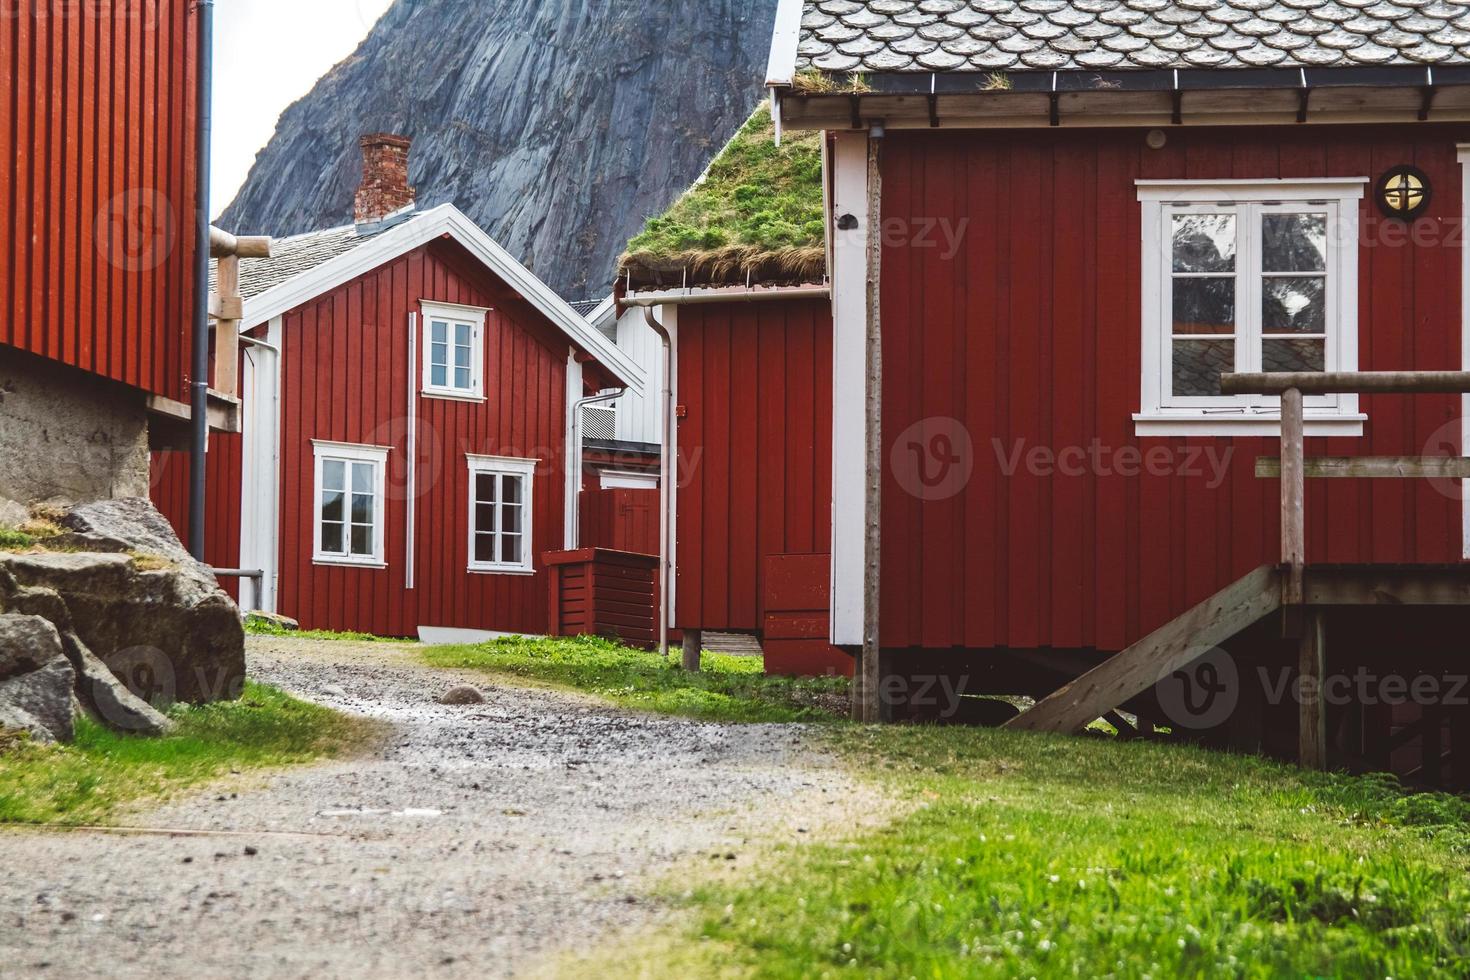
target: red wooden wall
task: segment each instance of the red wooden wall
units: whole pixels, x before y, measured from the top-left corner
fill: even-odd
[[[177,400],[187,400],[195,195],[194,102],[197,30],[188,0],[134,0],[112,3],[12,2],[0,22],[0,75],[8,82],[0,96],[0,236],[0,342]]]
[[[678,404],[685,410],[678,429],[676,624],[679,628],[754,631],[761,627],[763,558],[774,554],[824,552],[830,548],[831,480],[831,313],[826,300],[682,307],[678,319]]]
[[[210,518],[206,521],[205,562],[214,568],[240,568],[240,501],[242,470],[242,440],[239,434],[211,433],[206,463],[207,509]],[[152,452],[150,463],[150,496],[154,504],[184,540],[188,529],[190,455],[183,451]],[[239,579],[223,578],[219,583],[234,599],[239,600]]]
[[[280,610],[310,628],[351,629],[385,635],[411,635],[421,625],[545,633],[548,621],[546,573],[538,556],[562,543],[567,340],[452,243],[438,242],[406,254],[284,316]],[[408,317],[423,299],[493,308],[486,321],[486,403],[418,398],[415,589],[405,589]],[[313,564],[313,439],[388,446],[385,570]],[[468,573],[468,474],[465,453],[536,458],[531,549],[538,569],[534,576]]]
[[[1133,181],[1139,178],[1376,177],[1393,164],[1413,163],[1427,172],[1435,188],[1431,210],[1418,223],[1428,243],[1389,245],[1368,200],[1363,203],[1360,261],[1360,369],[1452,369],[1460,365],[1459,260],[1460,175],[1454,145],[1470,136],[1466,126],[1170,130],[1164,150],[1148,150],[1140,131],[936,133],[889,133],[883,159],[885,221],[946,217],[970,222],[953,259],[940,248],[907,248],[891,236],[882,259],[885,459],[899,433],[918,420],[946,416],[962,420],[973,438],[974,473],[962,494],[925,503],[903,490],[890,467],[883,488],[882,630],[885,647],[1123,648],[1259,564],[1278,560],[1278,484],[1252,474],[1256,455],[1277,455],[1275,439],[1136,438],[1130,416],[1140,408],[1140,213]],[[1310,481],[1308,560],[1340,562],[1456,561],[1460,553],[1460,504],[1422,481]],[[1082,476],[1003,475],[997,458],[1021,440],[1029,447],[1163,447],[1178,454],[1193,447],[1233,453],[1223,484],[1211,489],[1209,475],[1122,476],[1088,467]],[[1419,454],[1444,425],[1458,439],[1456,398],[1367,396],[1360,403],[1369,418],[1363,439],[1309,439],[1308,454]]]
[[[610,488],[583,489],[579,506],[580,524],[580,545],[585,548],[599,548],[657,556],[659,552],[659,509],[660,493],[655,489]]]

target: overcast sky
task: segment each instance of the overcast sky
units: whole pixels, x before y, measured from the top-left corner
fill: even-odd
[[[257,152],[269,141],[281,111],[308,92],[316,80],[355,49],[392,0],[217,0],[216,21],[213,157],[211,171],[211,215],[217,215],[232,199],[246,177]]]

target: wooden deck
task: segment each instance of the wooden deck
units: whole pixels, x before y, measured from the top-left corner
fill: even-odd
[[[1048,696],[1007,725],[1018,730],[1076,732],[1120,708],[1138,717],[1146,734],[1157,725],[1183,737],[1226,748],[1266,752],[1313,767],[1394,771],[1407,780],[1449,788],[1470,787],[1470,565],[1318,565],[1304,565],[1300,582],[1302,604],[1294,608],[1284,600],[1291,580],[1288,568],[1265,565]],[[1206,710],[1205,693],[1228,701],[1220,710]],[[1181,688],[1197,701],[1181,712]]]

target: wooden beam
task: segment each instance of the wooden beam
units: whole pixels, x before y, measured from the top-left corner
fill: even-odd
[[[1274,566],[1262,566],[1044,699],[1006,724],[1007,729],[1076,733],[1101,716],[1148,689],[1281,607],[1281,572]]]
[[[1470,605],[1470,565],[1420,569],[1362,566],[1335,568],[1311,568],[1307,570],[1304,594],[1305,603],[1312,606],[1358,605],[1435,606]]]
[[[1433,372],[1396,372],[1301,372],[1279,373],[1227,373],[1222,376],[1221,391],[1226,395],[1243,394],[1280,395],[1294,388],[1306,394],[1367,393],[1470,393],[1470,372],[1441,371]]]
[[[215,370],[211,388],[231,396],[239,394],[239,318],[228,316],[239,306],[239,258],[233,255],[217,259],[216,292],[221,316],[216,320],[215,335]]]
[[[1327,747],[1326,708],[1322,688],[1326,674],[1326,614],[1318,608],[1306,612],[1299,650],[1299,764],[1306,768],[1322,770],[1327,767]]]
[[[1304,459],[1304,474],[1306,478],[1383,478],[1470,479],[1470,457],[1451,457],[1379,456],[1375,457],[1315,457]],[[1257,457],[1255,473],[1258,478],[1279,478],[1281,471],[1281,460],[1277,457]]]
[[[1282,603],[1289,608],[1301,605],[1303,596],[1303,574],[1305,562],[1304,471],[1304,421],[1303,392],[1297,388],[1289,388],[1281,395],[1281,560],[1287,571]]]
[[[701,670],[702,638],[702,631],[695,629],[685,629],[682,635],[682,666],[685,671],[697,673]]]

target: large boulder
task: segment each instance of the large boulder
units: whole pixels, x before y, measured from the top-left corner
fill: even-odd
[[[71,741],[74,736],[73,690],[75,683],[75,672],[65,655],[60,634],[50,622],[38,616],[0,614],[0,728],[22,730],[41,742]]]
[[[18,585],[17,594],[0,601],[8,608],[17,603],[38,611],[56,595],[67,613],[66,628],[138,697],[153,704],[177,701],[203,703],[239,697],[245,680],[244,633],[237,607],[204,567],[190,559],[177,562],[170,556],[141,559],[134,555],[85,552],[37,552],[24,554],[0,554],[0,566]]]

